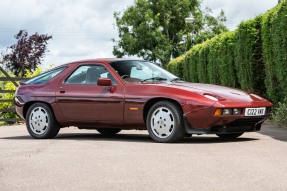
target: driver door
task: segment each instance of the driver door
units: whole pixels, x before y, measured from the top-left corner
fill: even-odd
[[[87,64],[83,65],[80,65],[58,85],[58,88],[56,94],[57,102],[63,114],[66,118],[70,120],[83,121],[102,121],[123,122],[124,96],[124,86],[121,82],[117,82],[113,76],[108,69],[104,66],[100,64]],[[110,78],[113,83],[113,91],[110,91],[110,87],[106,86],[98,86],[97,82],[99,78]]]

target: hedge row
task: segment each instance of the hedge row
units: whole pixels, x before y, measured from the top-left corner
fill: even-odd
[[[265,82],[267,91],[268,98],[277,102],[282,101],[285,96],[286,98],[287,86],[287,1],[285,0],[280,5],[267,12],[263,17],[262,22],[262,29],[263,51],[263,56],[266,70],[265,74],[266,74]]]
[[[235,31],[224,33],[195,46],[184,55],[173,60],[167,65],[167,70],[182,78],[190,82],[203,83],[207,83],[239,88],[265,97],[274,102],[282,101],[286,97],[287,87],[287,0],[284,1],[265,14],[248,21],[240,23]]]

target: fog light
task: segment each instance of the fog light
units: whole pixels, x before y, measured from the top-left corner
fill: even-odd
[[[223,109],[222,115],[232,115],[232,109]]]
[[[241,115],[242,113],[242,109],[238,108],[234,108],[236,109],[233,109],[233,115]]]

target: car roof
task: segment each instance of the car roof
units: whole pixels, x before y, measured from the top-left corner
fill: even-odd
[[[144,61],[146,60],[138,59],[134,59],[118,58],[100,58],[96,59],[84,60],[76,61],[64,64],[57,66],[58,67],[56,68],[61,67],[72,64],[81,63],[99,62],[110,63],[108,62],[121,61]]]

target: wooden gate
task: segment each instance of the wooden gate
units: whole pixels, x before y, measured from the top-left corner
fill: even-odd
[[[14,99],[11,99],[7,100],[0,100],[0,102],[13,102],[13,103],[9,108],[5,109],[0,108],[0,112],[3,112],[0,114],[0,121],[24,121],[24,119],[20,118],[13,118],[1,119],[7,112],[15,112],[15,108]],[[12,77],[10,77],[8,73],[1,67],[0,66],[0,71],[7,77],[0,77],[0,81],[10,81],[17,87],[20,85],[15,81],[20,81],[30,79],[30,78]],[[15,90],[2,90],[4,89],[0,90],[0,93],[15,93]]]

